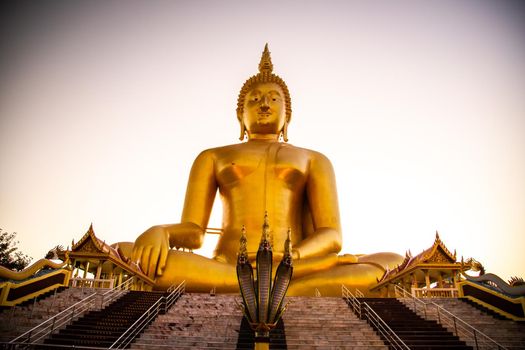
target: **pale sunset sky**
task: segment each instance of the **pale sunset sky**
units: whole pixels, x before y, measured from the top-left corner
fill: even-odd
[[[238,142],[239,128],[235,113],[237,95],[244,81],[255,73],[264,45],[268,41],[276,73],[286,81],[291,92],[293,113],[289,133],[290,144],[323,152],[332,162],[336,175],[343,228],[345,253],[404,252],[409,249],[415,255],[432,245],[436,230],[448,248],[464,258],[473,257],[504,279],[525,274],[525,4],[517,1],[210,1],[8,1],[0,6],[0,229],[18,233],[19,249],[37,260],[56,244],[67,246],[81,238],[92,222],[97,236],[109,243],[133,240],[151,225],[179,222],[189,171],[194,158],[204,149]],[[209,236],[201,253],[210,256],[216,236]],[[209,227],[221,226],[220,207],[216,208]]]

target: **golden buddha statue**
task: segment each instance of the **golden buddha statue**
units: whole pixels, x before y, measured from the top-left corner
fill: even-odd
[[[366,292],[383,274],[387,265],[394,266],[404,260],[400,255],[389,253],[356,256],[348,254],[338,255],[342,245],[342,236],[335,178],[331,163],[323,154],[288,144],[287,132],[291,117],[291,100],[287,86],[281,78],[274,74],[270,54],[266,45],[259,66],[259,73],[245,81],[238,98],[237,115],[241,131],[241,143],[205,150],[195,160],[190,173],[181,223],[153,226],[138,237],[133,247],[131,258],[140,264],[145,273],[156,280],[156,288],[164,289],[185,279],[187,291],[209,292],[213,287],[218,292],[235,292],[239,289],[236,274],[236,262],[242,228],[246,227],[248,258],[254,261],[258,247],[266,211],[270,221],[270,237],[276,262],[282,258],[289,228],[293,247],[294,273],[288,295],[314,295],[315,287],[324,295],[341,295],[341,284]],[[197,249],[202,245],[217,189],[223,204],[223,226],[213,259],[175,248]]]

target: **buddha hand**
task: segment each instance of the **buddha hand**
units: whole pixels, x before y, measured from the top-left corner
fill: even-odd
[[[165,267],[169,249],[169,232],[165,226],[166,225],[157,225],[159,226],[154,226],[142,233],[136,240],[133,247],[132,256],[132,260],[138,263],[146,275],[154,280],[155,275],[162,275],[164,267]]]
[[[184,223],[153,226],[140,235],[136,240],[133,248],[132,257],[132,261],[138,262],[144,273],[153,279],[157,276],[161,276],[166,265],[169,249],[172,247],[180,248],[197,249],[203,244],[205,230],[196,224],[189,222]]]

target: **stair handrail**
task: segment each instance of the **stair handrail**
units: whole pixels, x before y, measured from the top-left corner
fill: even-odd
[[[159,313],[162,307],[164,297],[161,297],[130,326],[108,349],[117,349],[126,348],[143,329],[149,324],[151,320],[155,319]]]
[[[414,310],[417,314],[418,308],[418,306],[422,309],[426,319],[427,317],[427,303],[424,302],[418,298],[417,298],[409,292],[400,286],[398,285],[394,285],[394,289],[396,298],[400,297],[401,298],[405,298],[409,299],[413,302]]]
[[[52,317],[44,321],[22,334],[13,339],[8,343],[18,343],[27,344],[36,343],[50,334],[55,330],[71,322],[75,318],[89,310],[95,305],[97,293],[95,292],[74,304]]]
[[[164,308],[164,313],[166,313],[177,300],[185,293],[186,282],[184,279],[178,286],[173,289],[169,295],[165,297]]]
[[[358,317],[358,318],[362,319],[361,308],[361,304],[359,300],[355,297],[345,285],[341,285],[342,289],[342,296],[346,303],[351,307],[353,311]]]
[[[485,334],[457,316],[440,305],[439,305],[434,302],[429,303],[436,308],[437,314],[437,321],[441,324],[453,328],[456,336],[460,337],[460,331],[466,340],[475,343],[475,349],[486,348],[487,345],[489,349],[507,349],[507,348]]]
[[[127,293],[132,287],[135,280],[135,275],[120,284],[109,290],[103,293],[100,298],[100,307],[101,309],[118,298],[123,294]]]
[[[167,291],[172,290],[168,296],[163,296],[160,298],[146,311],[108,348],[110,349],[119,349],[126,348],[137,336],[145,328],[156,318],[161,311],[166,312],[185,291],[186,282],[184,281],[177,286],[173,285],[169,287]]]
[[[165,291],[168,293],[174,292],[172,291],[175,290],[180,284],[179,285],[175,283],[174,283]]]
[[[366,319],[369,324],[377,329],[377,330],[389,343],[393,349],[410,350],[410,349],[373,309],[365,302],[359,301],[350,291],[345,285],[342,285],[342,297],[353,310],[359,319]],[[360,295],[360,297],[364,297],[363,293],[356,288],[356,295]]]
[[[466,340],[474,343],[476,349],[480,349],[479,343],[482,342],[490,348],[507,349],[507,348],[497,342],[484,333],[474,327],[468,323],[434,302],[425,303],[421,299],[417,298],[403,288],[395,284],[395,289],[396,297],[401,294],[402,297],[411,299],[414,303],[415,310],[417,313],[417,303],[424,305],[423,308],[426,319],[427,317],[427,306],[432,304],[436,309],[436,315],[438,323],[450,328],[454,329],[455,335],[459,337],[460,330]]]
[[[75,319],[81,316],[88,311],[95,308],[97,303],[97,292],[93,292],[93,293],[54,316],[46,320],[10,341],[10,343],[23,343],[25,344],[36,343],[49,335],[55,331],[70,323]],[[106,305],[111,302],[124,293],[126,293],[132,284],[134,277],[133,277],[101,295],[100,309]]]
[[[362,301],[361,305],[363,312],[364,316],[371,325],[375,327],[378,332],[388,341],[391,347],[395,349],[411,350],[388,325],[372,308],[368,303]]]

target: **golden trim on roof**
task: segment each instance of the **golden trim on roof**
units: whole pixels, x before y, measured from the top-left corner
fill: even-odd
[[[117,249],[112,247],[103,241],[96,237],[92,223],[88,230],[76,244],[73,240],[70,256],[74,259],[95,258],[95,259],[108,260],[120,267],[138,276],[149,284],[153,284],[155,282],[147,276],[136,262],[133,262],[128,259],[124,258],[119,254]]]
[[[450,252],[440,238],[437,230],[435,240],[433,246],[420,254],[421,258],[418,258],[418,261],[423,262],[456,262],[456,254],[455,250],[453,254]],[[440,247],[444,254],[439,254],[442,256],[435,256]]]
[[[427,268],[431,267],[440,268],[444,266],[455,269],[461,269],[461,265],[456,260],[456,251],[452,254],[440,238],[437,230],[433,245],[416,256],[412,256],[410,250],[405,253],[405,260],[395,268],[391,269],[387,269],[381,279],[378,279],[378,284],[382,284],[388,280],[392,280],[404,274],[417,268],[418,266]]]
[[[77,243],[72,242],[71,252],[79,252],[99,254],[103,254],[112,256],[120,260],[123,260],[121,256],[118,253],[118,251],[96,237],[93,227],[91,223],[89,229]]]

